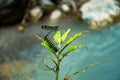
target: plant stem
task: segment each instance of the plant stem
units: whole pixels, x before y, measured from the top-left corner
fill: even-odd
[[[56,80],[58,80],[59,76],[59,72],[60,64],[60,60],[58,60],[58,64],[56,68]]]
[[[57,71],[56,74],[56,80],[58,80],[59,76],[59,71]]]
[[[59,78],[60,65],[60,55],[59,50],[57,56],[57,60],[56,73],[56,80],[60,79]]]

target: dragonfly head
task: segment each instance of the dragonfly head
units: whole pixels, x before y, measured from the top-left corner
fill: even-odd
[[[55,26],[54,28],[54,32],[55,31],[59,30],[59,26]]]

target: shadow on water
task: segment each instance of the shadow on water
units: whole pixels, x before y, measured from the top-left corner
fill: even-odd
[[[70,34],[71,35],[74,33],[85,30],[89,30],[91,32],[88,34],[84,35],[71,44],[72,45],[77,45],[81,44],[87,46],[89,50],[83,49],[81,49],[74,52],[64,59],[63,63],[61,65],[60,80],[62,80],[68,71],[70,67],[72,68],[71,73],[80,69],[92,63],[94,63],[103,59],[108,58],[108,60],[94,67],[83,73],[74,76],[80,80],[119,80],[120,78],[120,66],[119,61],[120,53],[119,55],[120,49],[120,41],[119,43],[120,37],[120,23],[115,24],[108,27],[97,30],[90,30],[85,23],[75,23],[68,20],[68,21],[65,22],[67,23],[61,22],[60,27],[61,25],[61,30],[64,31],[68,29],[69,28],[73,29],[72,30]],[[0,80],[51,80],[49,79],[54,80],[54,74],[51,72],[45,70],[42,62],[43,56],[44,56],[50,53],[40,45],[40,42],[32,34],[37,33],[43,36],[48,32],[42,29],[41,30],[40,25],[45,24],[49,24],[51,25],[53,23],[46,22],[42,22],[40,23],[35,25],[31,25],[25,29],[25,31],[21,33],[15,28],[6,28],[8,29],[2,28],[0,31],[0,63],[1,61],[0,68]],[[60,24],[58,23],[54,23],[58,25]],[[52,36],[51,34],[50,37]]]

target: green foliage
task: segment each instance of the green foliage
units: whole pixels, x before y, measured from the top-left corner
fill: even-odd
[[[62,43],[64,41],[71,30],[72,29],[68,29],[62,36],[61,39]]]
[[[48,41],[36,34],[33,35],[38,38],[41,42],[42,45],[50,51],[55,54],[56,52],[50,45],[50,43]]]
[[[42,43],[41,44],[50,51],[55,54],[57,52],[51,47],[49,42],[42,38]]]
[[[56,31],[56,32],[54,36],[54,41],[56,44],[60,44],[61,42],[61,37],[60,30]]]
[[[86,32],[80,32],[73,35],[73,36],[69,38],[61,50],[61,52],[71,43],[79,37],[84,33]]]
[[[82,32],[74,34],[72,37],[70,37],[66,43],[66,45],[70,44],[72,42],[80,36],[82,35]]]
[[[68,48],[67,52],[63,53],[62,55],[63,57],[67,55],[71,52],[78,49],[85,47],[81,45],[79,46],[68,46]]]
[[[62,43],[64,42],[71,30],[72,29],[68,29],[62,36],[60,30],[57,30],[54,36],[54,42],[57,46],[57,50],[58,48],[57,52],[55,51],[53,47],[51,47],[51,45],[49,41],[37,35],[35,35],[42,43],[42,45],[54,54],[56,59],[55,60],[52,56],[48,56],[46,57],[56,65],[52,67],[50,67],[48,66],[45,60],[44,59],[44,63],[46,67],[47,68],[49,69],[47,70],[52,70],[56,75],[56,80],[58,80],[60,67],[60,64],[64,57],[65,57],[70,53],[73,51],[78,50],[76,49],[80,49],[86,47],[81,45],[79,46],[67,46],[83,34],[87,32],[83,31],[85,32],[80,32],[75,34],[69,38],[67,39],[65,45],[64,43],[62,47]],[[65,52],[62,51],[67,47],[68,47],[67,51]],[[72,75],[79,73],[80,71],[77,72]]]

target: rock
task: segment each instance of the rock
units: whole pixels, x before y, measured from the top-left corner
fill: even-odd
[[[61,7],[62,11],[68,13],[66,12],[70,12],[70,6],[69,5],[64,3],[65,4],[61,4]]]
[[[0,25],[14,24],[20,21],[22,18],[24,14],[30,0],[0,0]]]
[[[42,19],[43,13],[42,9],[38,6],[37,6],[35,7],[30,10],[30,15],[32,23],[33,22],[38,22],[41,17]]]
[[[62,12],[59,10],[57,9],[53,11],[50,15],[50,19],[52,20],[56,20],[62,17]]]
[[[80,10],[82,13],[82,17],[85,21],[91,25],[98,26],[99,27],[106,26],[116,21],[118,20],[114,20],[117,18],[116,17],[120,15],[120,10],[119,3],[115,0],[107,0],[103,1],[99,0],[90,0],[90,1],[84,4],[80,9]]]

